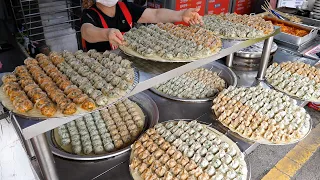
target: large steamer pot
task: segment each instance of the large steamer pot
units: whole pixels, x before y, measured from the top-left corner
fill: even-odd
[[[234,59],[233,62],[233,67],[235,70],[244,71],[258,71],[262,55],[263,47],[264,43],[263,41],[243,49],[235,53]],[[273,60],[273,57],[276,52],[278,48],[277,44],[273,42],[272,47],[269,62],[271,64]]]

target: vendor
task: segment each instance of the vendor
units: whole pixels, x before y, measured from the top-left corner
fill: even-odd
[[[84,50],[96,49],[97,51],[102,52],[106,50],[116,49],[120,45],[124,43],[123,33],[129,31],[132,27],[134,23],[153,23],[184,22],[192,25],[195,24],[202,24],[202,17],[197,13],[200,9],[191,9],[180,11],[175,11],[167,9],[155,9],[145,8],[129,2],[118,2],[118,0],[96,0],[96,3],[89,8],[84,10],[81,21],[82,26],[81,27],[82,45]]]

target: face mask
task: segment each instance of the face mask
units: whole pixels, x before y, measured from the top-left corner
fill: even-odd
[[[117,4],[118,0],[96,0],[96,2],[100,3],[105,6],[110,7],[115,6]]]

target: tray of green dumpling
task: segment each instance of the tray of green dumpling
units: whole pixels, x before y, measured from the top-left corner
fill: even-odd
[[[178,101],[189,102],[201,102],[210,101],[220,92],[224,89],[230,86],[237,86],[237,78],[235,74],[231,69],[224,65],[217,62],[213,62],[196,69],[188,72],[180,76],[171,79],[152,88],[151,87],[151,91],[163,97],[174,100]]]
[[[130,146],[145,130],[154,126],[158,122],[159,116],[159,112],[157,106],[151,97],[150,97],[144,93],[139,93],[106,108],[86,115],[59,127],[51,131],[47,132],[47,136],[48,142],[51,147],[53,154],[67,159],[78,160],[96,160],[108,158],[116,156],[130,150]]]

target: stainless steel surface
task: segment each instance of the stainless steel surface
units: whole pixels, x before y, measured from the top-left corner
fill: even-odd
[[[58,175],[56,169],[54,160],[48,144],[47,141],[45,134],[42,134],[32,138],[31,141],[36,157],[38,162],[44,179],[49,180],[58,180]]]
[[[202,67],[210,70],[214,72],[217,72],[222,79],[225,80],[227,86],[226,87],[232,86],[236,86],[237,84],[237,79],[236,75],[231,69],[220,63],[216,62],[212,62],[203,66]],[[209,101],[213,99],[216,95],[216,94],[212,97],[208,98],[196,99],[188,99],[171,96],[164,93],[154,88],[151,88],[150,90],[159,95],[166,98],[179,101],[192,102],[200,102]]]
[[[317,36],[318,30],[316,29],[312,29],[309,34],[303,37],[300,37],[285,33],[281,33],[275,36],[275,39],[289,44],[298,45],[298,46],[308,42],[312,40]]]
[[[253,45],[243,49],[235,53],[235,56],[233,60],[233,64],[232,67],[237,70],[248,71],[255,71],[259,70],[259,66],[261,61],[262,54],[264,43],[265,42],[260,42]],[[269,62],[271,62],[276,51],[277,51],[278,47],[276,43],[272,43],[271,53]]]
[[[236,52],[235,55],[236,56],[246,58],[252,59],[256,58],[260,58],[262,57],[264,42],[260,42],[253,45]],[[278,47],[276,43],[272,42],[271,54],[273,54],[277,51]]]
[[[53,154],[61,157],[64,158],[72,160],[87,161],[106,159],[114,157],[124,153],[130,150],[131,148],[131,144],[126,147],[123,148],[116,151],[104,154],[98,155],[87,155],[83,156],[69,153],[60,148],[55,141],[53,133],[53,130],[46,132],[47,139]],[[145,124],[141,134],[146,130],[154,126],[158,122],[159,118],[159,113],[158,108],[156,104],[151,97],[144,93],[140,93],[130,97],[130,99],[136,103],[137,103],[144,113],[145,117]]]
[[[32,145],[30,141],[31,140],[25,140],[21,133],[21,129],[19,127],[17,123],[17,121],[13,120],[11,121],[18,136],[21,142],[21,143],[25,150],[27,154],[30,159],[34,157],[35,155]],[[11,119],[14,117],[9,118]],[[12,117],[12,114],[11,115]]]
[[[233,62],[234,58],[234,55],[236,54],[232,53],[226,57],[226,64],[228,67],[232,67]]]
[[[233,59],[233,64],[232,68],[237,70],[244,71],[258,71],[260,66],[261,58],[250,58],[252,59],[240,57],[235,56],[234,61]],[[272,63],[274,54],[272,54],[271,53],[270,58],[268,65],[270,65]]]
[[[253,39],[245,41],[223,40],[223,49],[217,54],[209,58],[205,58],[197,61],[185,64],[186,63],[178,63],[175,65],[168,65],[171,68],[165,68],[164,71],[160,69],[144,71],[143,66],[141,69],[137,66],[140,71],[140,83],[136,87],[127,97],[136,94],[156,85],[166,81],[170,79],[181,75],[189,71],[197,68],[226,56],[239,50],[261,41],[265,39],[280,33],[280,29],[276,29],[274,33],[268,36],[263,38]],[[17,118],[23,135],[25,139],[29,139],[33,137],[48,131],[73,120],[80,116],[75,116],[68,118],[59,118],[38,122],[31,120],[26,120]],[[152,67],[154,64],[159,65],[159,63],[152,62],[134,58],[136,62],[142,62]],[[155,74],[150,72],[154,72],[157,71]],[[133,58],[127,57],[129,59]],[[167,63],[165,65],[167,66]]]
[[[260,64],[259,69],[257,76],[258,81],[259,80],[263,80],[264,79],[270,58],[270,54],[274,37],[270,37],[266,40],[265,40],[263,48],[263,51]]]

